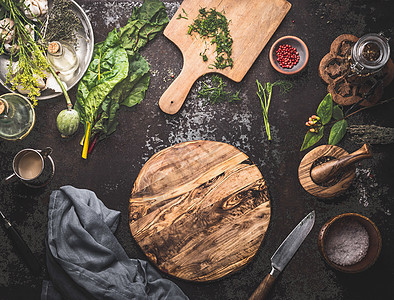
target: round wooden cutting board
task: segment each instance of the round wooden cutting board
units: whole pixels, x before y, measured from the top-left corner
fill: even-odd
[[[179,278],[192,281],[204,281],[215,280],[238,270],[251,260],[257,251],[266,233],[270,219],[270,202],[266,184],[258,168],[249,160],[248,156],[232,146],[224,143],[209,141],[192,141],[178,144],[158,152],[147,161],[134,183],[129,205],[129,222],[131,233],[150,261],[162,271]]]

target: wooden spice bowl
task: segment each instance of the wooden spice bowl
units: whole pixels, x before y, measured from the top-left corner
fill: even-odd
[[[377,259],[380,253],[382,245],[381,235],[377,227],[371,220],[366,217],[356,213],[344,213],[333,218],[324,224],[319,233],[318,240],[318,247],[321,254],[327,263],[329,265],[333,268],[340,271],[348,273],[356,273],[361,272],[367,269],[373,265]],[[328,234],[333,226],[333,224],[338,224],[338,222],[345,220],[354,220],[360,223],[364,227],[368,234],[369,240],[369,245],[365,256],[359,261],[353,264],[349,265],[340,265],[331,261],[327,254],[326,247],[326,241]]]
[[[275,41],[271,48],[269,54],[269,59],[271,64],[274,69],[283,74],[290,75],[295,74],[299,72],[304,69],[309,59],[309,53],[308,49],[306,45],[300,38],[293,36],[284,36]],[[284,45],[287,44],[295,48],[299,55],[299,62],[290,69],[286,68],[282,68],[277,61],[276,52],[280,45]]]

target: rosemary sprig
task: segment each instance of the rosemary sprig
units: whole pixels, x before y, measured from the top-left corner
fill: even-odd
[[[205,102],[213,104],[226,101],[231,102],[242,100],[239,98],[239,90],[235,93],[230,92],[225,90],[227,84],[223,82],[222,78],[216,75],[212,75],[212,85],[208,85],[207,83],[203,82],[203,86],[199,92],[197,96],[200,98],[205,99]]]

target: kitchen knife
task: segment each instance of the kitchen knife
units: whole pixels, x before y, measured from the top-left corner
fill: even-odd
[[[286,238],[279,247],[276,251],[271,258],[271,263],[272,269],[271,271],[260,284],[249,299],[249,300],[253,300],[264,299],[268,293],[274,282],[276,278],[279,274],[283,270],[294,255],[304,240],[311,230],[314,224],[315,218],[315,213],[316,212],[312,211],[300,222]]]
[[[22,238],[21,236],[11,223],[7,219],[4,214],[0,211],[0,215],[4,222],[5,229],[6,229],[17,250],[24,260],[31,271],[34,275],[39,275],[41,271],[41,267],[31,250]]]

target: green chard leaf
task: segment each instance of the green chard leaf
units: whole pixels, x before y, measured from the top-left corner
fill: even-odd
[[[137,52],[129,61],[129,73],[127,77],[118,84],[115,87],[102,103],[102,112],[99,118],[93,128],[91,133],[99,134],[99,141],[104,139],[114,132],[116,130],[118,123],[117,116],[117,112],[121,104],[130,107],[140,103],[144,99],[146,90],[148,89],[150,79],[149,66],[145,59]]]
[[[108,36],[104,43],[96,45],[93,52],[93,57],[87,71],[78,85],[77,96],[77,100],[74,108],[80,113],[81,123],[85,124],[88,123],[93,124],[101,111],[100,106],[106,97],[118,83],[128,76],[128,66],[129,66],[127,54],[125,50],[120,44],[119,38],[117,36],[117,31],[115,28]]]
[[[333,104],[332,97],[330,93],[328,93],[319,105],[317,110],[317,114],[320,118],[323,125],[325,125],[331,120],[333,108]]]
[[[141,7],[134,7],[132,15],[125,26],[119,29],[119,35],[122,42],[122,45],[130,56],[132,56],[142,47],[156,36],[156,34],[162,31],[169,21],[164,4],[158,0],[145,0]]]
[[[139,103],[143,100],[150,81],[149,65],[143,57],[138,53],[139,49],[152,39],[159,32],[163,29],[168,22],[168,18],[164,4],[158,0],[145,0],[141,7],[134,8],[133,13],[125,27],[116,29],[109,33],[106,40],[95,45],[92,60],[87,71],[78,85],[77,98],[75,109],[80,113],[81,122],[85,124],[85,136],[89,137],[88,143],[85,139],[82,157],[86,159],[89,140],[95,139],[93,144],[89,149],[89,153],[97,140],[102,140],[115,131],[118,123],[117,118],[117,112],[121,105],[131,107]],[[87,124],[91,125],[90,130]]]
[[[323,136],[324,130],[324,126],[323,126],[319,129],[319,133],[315,133],[308,131],[306,134],[301,148],[300,151],[302,151],[312,146],[318,142]]]
[[[332,116],[335,120],[340,120],[344,118],[344,115],[342,110],[340,106],[338,105],[336,105],[333,107]]]
[[[329,144],[331,145],[335,145],[342,140],[346,132],[347,127],[348,125],[346,120],[344,119],[335,123],[332,127],[330,133],[329,140]]]

